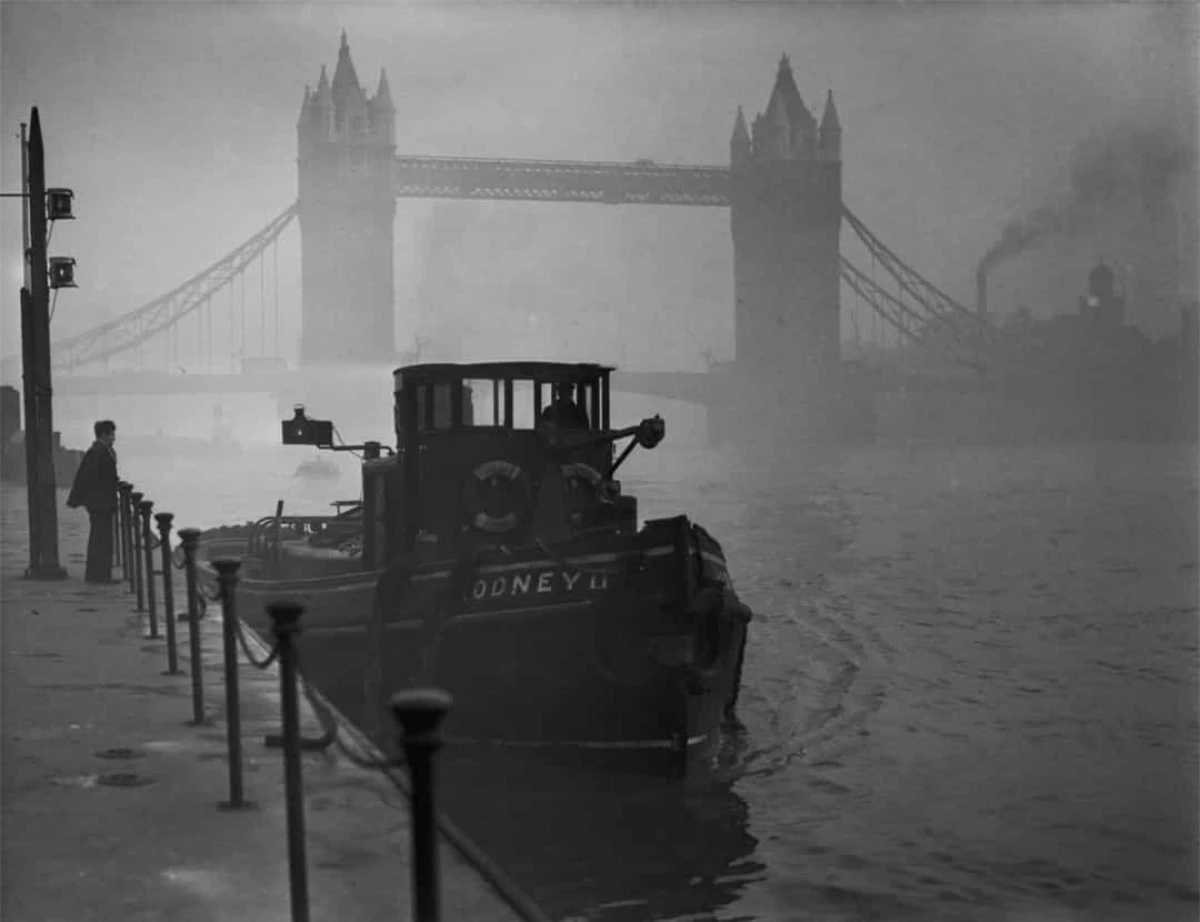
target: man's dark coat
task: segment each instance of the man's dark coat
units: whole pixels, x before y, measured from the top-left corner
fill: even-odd
[[[112,448],[98,439],[86,452],[81,462],[66,504],[72,508],[85,507],[91,512],[113,511],[118,505],[118,477],[115,453]]]

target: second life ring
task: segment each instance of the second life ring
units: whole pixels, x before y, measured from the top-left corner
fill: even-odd
[[[617,488],[613,482],[607,480],[594,468],[587,463],[577,462],[560,466],[560,474],[562,479],[568,519],[578,525],[594,517],[598,504],[613,504]]]
[[[593,499],[601,503],[613,504],[620,495],[620,484],[614,481],[607,480],[593,467],[585,463],[579,462],[563,465],[560,469],[561,476],[570,491],[580,484],[586,484],[590,494],[589,500]]]
[[[603,478],[596,469],[585,463],[578,462],[560,466],[560,472],[565,484],[571,489],[580,484],[585,484],[595,496],[600,496]]]
[[[532,497],[532,489],[528,478],[517,464],[501,460],[492,460],[475,467],[467,481],[464,500],[471,526],[485,533],[503,533],[511,531],[518,527]]]

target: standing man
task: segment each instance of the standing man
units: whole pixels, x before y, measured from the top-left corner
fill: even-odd
[[[87,507],[90,520],[90,527],[85,574],[86,582],[96,584],[112,584],[118,582],[111,575],[114,530],[113,517],[118,505],[118,479],[116,457],[113,447],[116,435],[116,424],[110,420],[101,420],[94,424],[95,441],[85,454],[80,464],[67,501],[69,508]]]

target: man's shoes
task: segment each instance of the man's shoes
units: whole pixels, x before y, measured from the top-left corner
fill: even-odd
[[[98,585],[116,585],[125,581],[115,578],[95,579],[87,578],[84,581],[89,584]]]

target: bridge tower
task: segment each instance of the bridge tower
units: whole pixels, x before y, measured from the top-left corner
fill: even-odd
[[[371,98],[359,82],[344,31],[332,83],[323,66],[315,93],[307,86],[298,123],[298,198],[302,253],[302,312],[301,363],[387,361],[395,359],[393,258],[395,111],[385,72],[381,69],[377,90]]]
[[[735,371],[740,378],[765,386],[805,387],[811,391],[824,390],[839,376],[840,342],[839,233],[842,217],[841,127],[831,91],[819,125],[801,98],[786,53],[781,59],[765,113],[758,115],[749,129],[739,107],[731,140],[731,224],[734,255],[735,319]]]

